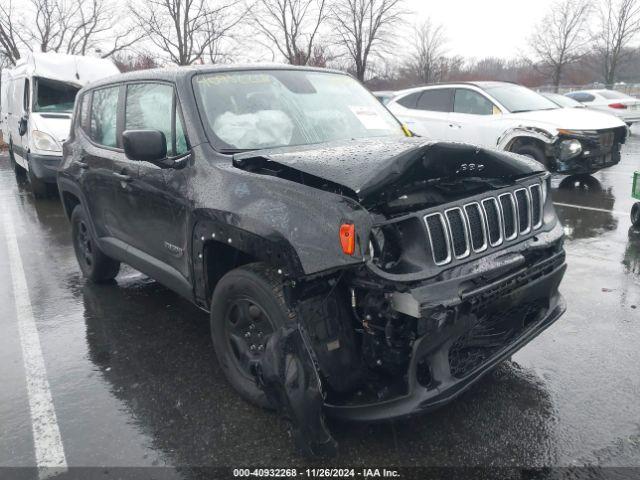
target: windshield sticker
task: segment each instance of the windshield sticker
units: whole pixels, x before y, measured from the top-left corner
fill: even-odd
[[[376,110],[367,106],[349,106],[349,108],[366,129],[371,130],[382,130],[390,128],[384,118],[380,116]]]

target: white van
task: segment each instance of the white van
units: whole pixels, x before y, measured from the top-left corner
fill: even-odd
[[[62,158],[62,145],[69,133],[75,97],[79,89],[90,82],[119,73],[118,68],[109,60],[92,57],[68,55],[48,52],[30,54],[18,62],[14,68],[3,70],[0,82],[0,124],[4,142],[9,145],[9,156],[18,177],[28,174],[34,195],[40,197],[46,195],[49,190],[48,185],[55,185],[57,168]]]

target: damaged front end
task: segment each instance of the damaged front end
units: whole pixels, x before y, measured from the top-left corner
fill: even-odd
[[[539,164],[506,154],[459,145],[432,144],[413,149],[356,185],[342,185],[372,215],[371,227],[362,232],[355,226],[363,262],[348,267],[287,280],[285,292],[297,318],[277,334],[282,340],[270,340],[264,362],[254,368],[259,384],[293,422],[299,445],[307,443],[303,451],[327,453],[335,446],[322,420],[322,412],[342,419],[372,421],[406,416],[433,409],[453,399],[495,366],[522,347],[560,317],[566,308],[557,290],[566,268],[562,230],[549,195],[549,174],[539,170]],[[278,169],[277,157],[260,159]],[[336,191],[338,176],[329,186]]]

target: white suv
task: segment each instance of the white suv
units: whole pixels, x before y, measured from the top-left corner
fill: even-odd
[[[505,82],[471,82],[467,83],[443,84],[400,91],[386,106],[416,134],[437,140],[456,141],[509,151],[528,156],[542,163],[551,171],[566,174],[589,174],[603,168],[617,164],[620,160],[620,148],[628,136],[628,130],[624,122],[611,115],[580,109],[570,109],[562,108],[543,96],[525,87]]]

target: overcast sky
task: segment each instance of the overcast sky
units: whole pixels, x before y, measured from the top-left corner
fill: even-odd
[[[425,20],[429,15],[434,21],[444,24],[449,39],[448,54],[479,58],[490,56],[510,58],[517,56],[520,51],[525,52],[527,39],[536,24],[546,13],[554,0],[412,0],[407,0],[407,6]]]

